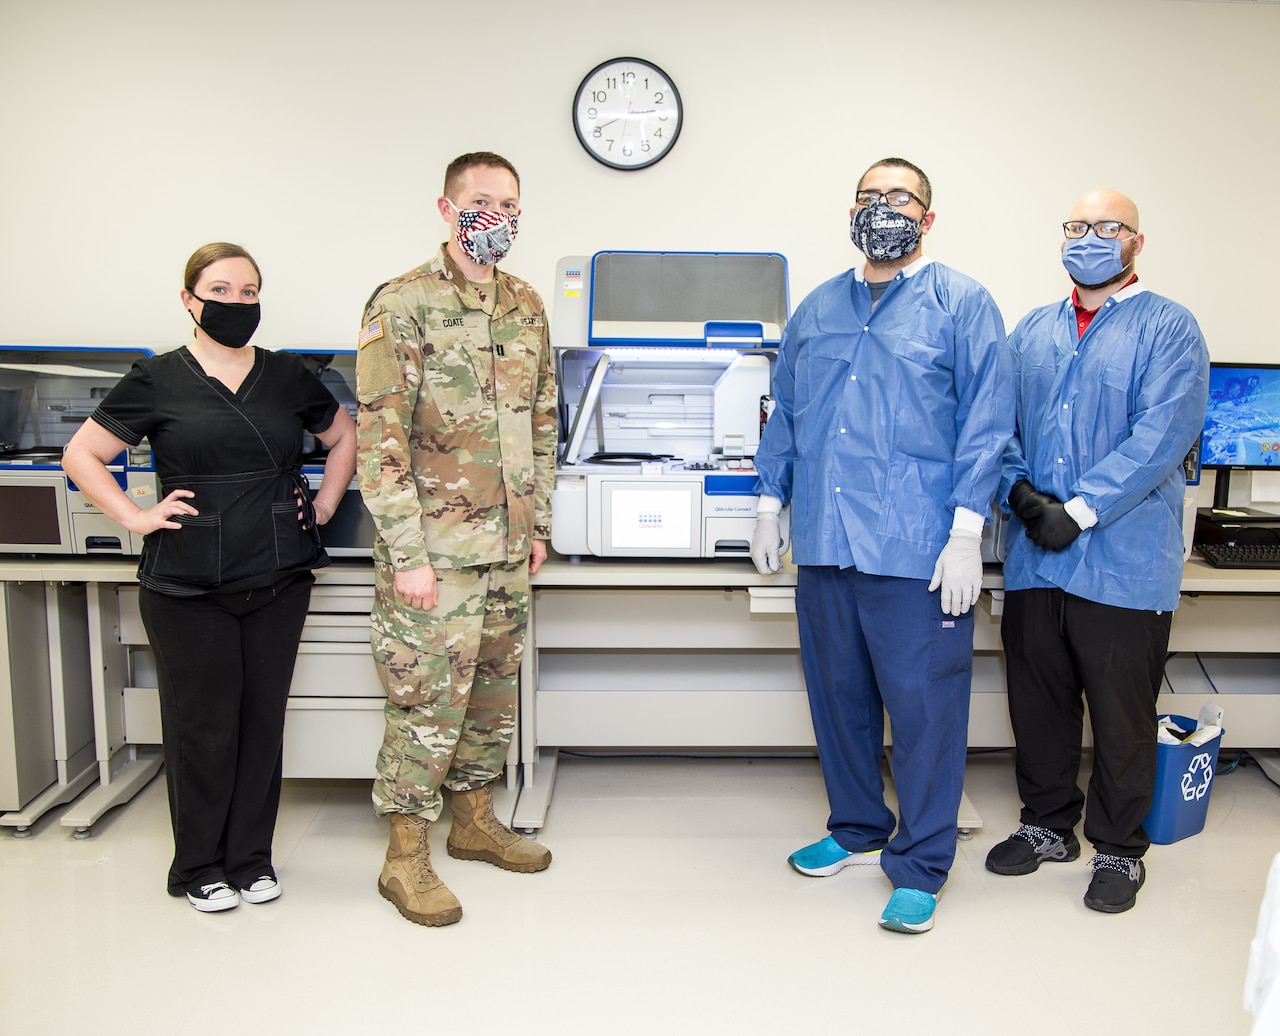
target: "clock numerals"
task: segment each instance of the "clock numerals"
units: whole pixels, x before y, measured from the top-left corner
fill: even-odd
[[[628,170],[644,168],[661,159],[675,143],[681,125],[681,102],[675,86],[659,68],[640,59],[622,58],[606,62],[591,71],[581,82],[574,101],[573,118],[576,133],[584,148],[597,160],[613,168]]]

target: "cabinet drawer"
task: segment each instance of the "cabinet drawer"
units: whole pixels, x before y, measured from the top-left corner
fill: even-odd
[[[745,648],[760,649],[795,649],[799,646],[795,617],[785,613],[752,613],[747,590],[557,589],[536,590],[533,620],[537,647],[631,647],[717,649]]]
[[[539,744],[566,747],[732,747],[743,746],[812,747],[815,742],[805,691],[675,691],[652,689],[591,692],[571,691],[540,691],[537,700],[536,736]]]
[[[319,582],[313,587],[309,609],[313,613],[338,613],[361,614],[367,617],[373,607],[374,593],[372,586],[333,585]]]
[[[383,739],[385,723],[381,702],[359,700],[310,698],[291,699],[286,712],[283,752],[283,776],[287,778],[344,778],[371,779],[374,775],[375,761]]]
[[[368,649],[370,637],[370,622],[367,614],[332,614],[316,613],[314,606],[308,614],[304,623],[301,639],[303,643],[327,644],[334,643],[363,644]]]
[[[337,698],[291,698],[287,706],[284,735],[283,776],[293,778],[373,778],[376,757],[383,739],[384,718],[381,700]],[[158,694],[154,688],[126,687],[125,691],[126,739],[129,744],[157,744],[162,741]]]
[[[357,644],[327,644],[300,643],[290,691],[290,697],[324,697],[385,698],[385,693],[377,675],[367,640],[367,631],[364,641]]]
[[[313,590],[302,639],[306,641],[328,642],[369,643],[369,615],[373,598],[372,588],[342,586],[324,587],[316,586]],[[139,611],[139,588],[135,586],[121,586],[116,589],[119,614],[119,638],[123,645],[140,646],[149,644]]]

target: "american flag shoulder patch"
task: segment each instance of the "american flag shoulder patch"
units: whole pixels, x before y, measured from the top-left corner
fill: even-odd
[[[361,331],[358,340],[358,348],[362,348],[371,342],[375,341],[382,337],[384,333],[381,317],[367,324]]]

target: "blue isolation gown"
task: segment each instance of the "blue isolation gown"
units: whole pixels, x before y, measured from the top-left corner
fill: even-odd
[[[1171,610],[1177,606],[1184,561],[1182,521],[1185,484],[1182,461],[1202,429],[1207,398],[1208,352],[1196,320],[1185,307],[1133,283],[1105,301],[1080,338],[1072,299],[1035,309],[1018,324],[1010,338],[1017,386],[1017,431],[1007,450],[999,498],[1003,502],[1013,484],[1022,479],[1065,502],[1079,495],[1099,519],[1062,552],[1047,552],[1030,542],[1016,516],[1011,523],[1004,577],[1006,590],[1055,587],[1091,601],[1130,609]]]
[[[791,553],[797,566],[851,566],[869,574],[929,579],[951,529],[955,506],[987,516],[999,482],[1001,455],[1012,433],[1014,395],[1002,316],[986,290],[973,279],[925,257],[897,274],[874,309],[862,269],[848,271],[819,286],[801,303],[784,331],[774,381],[775,411],[767,423],[755,461],[759,476],[757,492],[791,502]]]

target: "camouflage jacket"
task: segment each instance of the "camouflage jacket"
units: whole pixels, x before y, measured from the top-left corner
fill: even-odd
[[[358,437],[357,472],[361,491],[378,533],[373,555],[400,570],[421,567],[455,568],[518,561],[529,556],[532,538],[550,538],[550,495],[556,446],[556,392],[546,316],[540,296],[526,283],[499,270],[484,291],[497,290],[492,318],[483,311],[480,294],[444,250],[420,267],[379,287],[366,306],[357,359]]]

